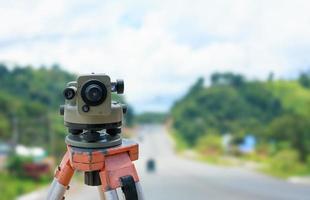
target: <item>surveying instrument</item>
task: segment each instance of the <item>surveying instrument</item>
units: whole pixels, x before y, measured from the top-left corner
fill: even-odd
[[[124,83],[121,79],[111,83],[110,77],[104,74],[91,74],[79,76],[76,81],[69,82],[63,92],[65,99],[65,104],[60,107],[60,114],[64,116],[64,123],[69,133],[66,137],[67,150],[60,164],[55,171],[54,179],[51,185],[47,196],[47,200],[60,200],[64,199],[64,195],[69,186],[70,181],[75,171],[80,171],[84,172],[84,184],[91,186],[98,186],[100,199],[111,200],[118,200],[121,194],[127,200],[143,200],[142,192],[137,172],[132,161],[138,160],[138,144],[130,140],[124,139],[120,136],[123,114],[126,113],[126,106],[120,102],[112,101],[111,92],[115,92],[121,95],[124,91]]]

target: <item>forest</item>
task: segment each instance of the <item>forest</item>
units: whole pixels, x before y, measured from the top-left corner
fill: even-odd
[[[302,73],[296,80],[276,80],[271,73],[267,80],[248,80],[240,74],[226,73],[214,73],[210,78],[210,84],[206,85],[203,78],[199,78],[189,89],[184,96],[175,102],[169,114],[149,112],[134,116],[133,110],[130,105],[126,117],[126,123],[129,127],[135,123],[162,123],[169,120],[179,141],[188,148],[204,150],[216,140],[215,143],[219,143],[218,138],[227,133],[233,135],[233,143],[237,145],[241,143],[246,135],[252,135],[257,139],[256,151],[268,157],[277,157],[281,160],[287,160],[289,165],[294,160],[299,163],[310,165],[310,73]],[[67,131],[63,124],[63,118],[58,114],[59,107],[64,101],[62,92],[67,82],[75,80],[76,75],[63,70],[57,65],[45,67],[21,66],[8,67],[4,64],[0,64],[0,141],[5,142],[23,144],[27,146],[37,146],[45,148],[48,154],[61,157],[65,149],[64,141]],[[124,97],[120,96],[117,100],[124,101]]]
[[[76,75],[63,70],[57,65],[35,68],[32,66],[15,66],[10,68],[4,64],[0,64],[0,138],[3,142],[16,143],[28,146],[37,146],[45,148],[49,154],[53,154],[54,156],[61,157],[65,149],[64,139],[67,133],[66,129],[63,124],[63,118],[59,114],[59,106],[64,103],[64,98],[62,93],[65,87],[67,82],[72,81],[76,79]],[[133,124],[133,109],[129,106],[126,119],[127,125]],[[123,96],[115,96],[113,98],[124,102]]]
[[[64,125],[63,118],[59,113],[59,106],[64,103],[63,91],[67,83],[76,79],[76,75],[63,70],[59,65],[37,67],[31,66],[8,66],[5,64],[0,64],[0,144],[9,144],[10,150],[5,163],[0,163],[6,168],[0,170],[0,185],[1,191],[5,191],[0,195],[4,199],[14,199],[19,195],[29,192],[50,182],[52,175],[53,169],[49,168],[51,173],[40,177],[39,179],[27,176],[24,165],[34,163],[39,159],[16,155],[12,147],[19,144],[29,147],[42,147],[45,151],[45,155],[47,159],[55,160],[55,164],[61,159],[66,149],[65,138],[67,134],[67,129]],[[124,125],[129,126],[133,124],[133,108],[128,104]],[[126,103],[124,96],[111,94],[113,99]]]
[[[274,80],[272,73],[267,80],[248,80],[243,76],[239,74],[227,73],[215,73],[210,77],[211,83],[209,86],[205,86],[203,78],[199,78],[191,87],[187,93],[175,103],[171,111],[172,125],[178,137],[184,144],[190,148],[195,148],[198,146],[207,146],[208,140],[212,136],[220,136],[228,133],[232,135],[234,144],[241,144],[245,135],[252,135],[256,138],[257,142],[256,148],[270,157],[274,157],[280,153],[286,159],[287,154],[293,155],[294,159],[301,163],[310,163],[310,75],[306,73],[301,74],[297,80]],[[288,157],[289,162],[295,162]]]

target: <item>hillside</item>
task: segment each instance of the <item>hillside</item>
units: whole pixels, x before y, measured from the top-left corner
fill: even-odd
[[[310,89],[302,86],[298,81],[275,81],[277,82],[266,83],[266,87],[273,93],[273,95],[280,99],[283,107],[286,110],[290,110],[304,116],[309,116],[310,108]]]
[[[0,139],[5,142],[17,142],[29,146],[41,146],[48,150],[48,152],[54,151],[55,155],[62,155],[65,148],[64,139],[66,134],[66,129],[63,124],[63,119],[59,114],[59,105],[64,103],[62,92],[67,82],[71,81],[76,79],[76,75],[63,70],[58,66],[34,68],[31,66],[16,66],[9,70],[4,64],[0,64]],[[127,119],[128,126],[132,123],[133,113],[132,109],[129,105]],[[123,96],[119,96],[113,95],[113,98],[124,102]]]
[[[228,133],[232,134],[235,144],[240,143],[245,135],[254,135],[258,142],[258,146],[272,145],[273,153],[286,149],[296,150],[299,159],[303,162],[310,158],[310,89],[299,80],[288,81],[280,80],[256,81],[247,81],[240,75],[227,73],[223,74],[215,74],[211,77],[212,83],[210,87],[205,87],[203,79],[199,79],[190,89],[186,95],[176,102],[171,111],[171,117],[173,120],[173,126],[179,138],[188,145],[195,148],[203,139],[209,135],[222,135]]]

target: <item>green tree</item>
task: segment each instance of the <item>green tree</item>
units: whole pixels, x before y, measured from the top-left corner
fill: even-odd
[[[306,161],[307,157],[310,153],[310,120],[308,117],[304,117],[296,114],[289,113],[278,118],[274,119],[268,128],[268,137],[275,140],[280,142],[287,141],[291,146],[293,148],[297,150],[301,161]]]
[[[212,85],[229,85],[237,87],[239,87],[243,85],[245,81],[245,79],[242,75],[238,74],[229,73],[229,72],[227,73],[215,73],[211,75],[211,81]]]
[[[231,133],[235,140],[241,140],[247,134],[255,135],[260,145],[268,145],[271,140],[276,148],[274,152],[290,148],[296,151],[299,157],[300,161],[305,162],[310,154],[310,95],[310,91],[302,86],[296,81],[280,81],[276,80],[270,81],[247,81],[241,75],[229,73],[216,73],[211,76],[212,85],[208,87],[204,87],[201,80],[198,80],[183,97],[174,104],[171,111],[172,124],[178,137],[183,139],[190,146],[201,145],[201,140],[214,131],[220,134],[227,133]]]
[[[4,63],[0,63],[0,136],[2,140],[10,140],[12,136],[13,125],[19,136],[18,138],[20,143],[30,146],[36,145],[51,150],[51,135],[54,134],[55,142],[56,146],[54,148],[58,155],[62,154],[65,149],[64,138],[67,131],[63,124],[63,118],[58,113],[59,105],[64,103],[62,92],[68,82],[75,80],[76,75],[62,70],[60,66],[56,64],[50,67],[41,67],[36,69],[31,66],[15,66],[9,70]],[[122,102],[125,103],[124,98],[119,97]],[[16,119],[17,123],[13,124],[13,118]],[[131,119],[126,119],[130,122]]]
[[[128,127],[132,127],[134,124],[134,120],[135,116],[134,114],[134,110],[130,105],[127,107],[127,111],[125,115],[126,124]]]
[[[306,73],[302,73],[299,77],[299,83],[303,86],[307,88],[310,88],[310,75]]]

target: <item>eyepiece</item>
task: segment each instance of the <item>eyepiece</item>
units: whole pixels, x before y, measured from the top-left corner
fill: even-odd
[[[93,80],[86,82],[83,86],[81,91],[81,95],[83,100],[87,105],[94,106],[100,105],[105,99],[107,95],[107,90],[104,84],[101,82],[97,80]]]

